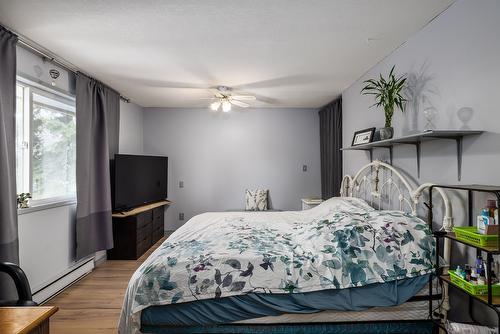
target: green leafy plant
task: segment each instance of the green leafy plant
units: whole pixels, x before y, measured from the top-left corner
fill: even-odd
[[[371,106],[382,107],[384,108],[385,116],[385,127],[391,127],[394,110],[396,106],[403,112],[404,112],[406,100],[401,94],[402,91],[407,78],[403,75],[397,78],[394,73],[395,66],[393,66],[389,74],[388,78],[383,78],[381,74],[378,80],[372,79],[364,81],[365,85],[360,92],[364,95],[374,95],[376,103]]]
[[[17,195],[17,203],[19,208],[28,208],[28,200],[32,198],[31,194],[29,193],[21,193]]]

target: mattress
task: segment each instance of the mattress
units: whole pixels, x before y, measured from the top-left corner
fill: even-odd
[[[427,319],[429,315],[429,305],[428,301],[409,301],[397,306],[383,307],[375,307],[359,311],[348,311],[328,310],[310,314],[285,314],[277,316],[270,316],[247,320],[234,322],[241,324],[262,324],[285,323],[316,323],[339,322],[356,322],[385,321],[416,320]],[[416,296],[428,296],[429,292],[428,283]],[[433,294],[438,294],[441,292],[439,287],[435,284],[433,288]],[[433,300],[433,310],[439,306],[440,300]]]
[[[270,316],[234,322],[242,324],[262,324],[285,323],[315,323],[338,322],[384,321],[409,320],[416,320],[427,319],[429,314],[428,301],[419,301],[417,302],[407,302],[398,306],[386,307],[376,307],[361,311],[343,311],[329,310],[316,313],[306,314],[285,314],[277,316]],[[438,301],[433,301],[433,309],[438,306]]]

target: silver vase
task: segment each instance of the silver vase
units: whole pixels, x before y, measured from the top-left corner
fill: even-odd
[[[393,127],[384,127],[379,129],[380,136],[380,140],[385,140],[393,138],[394,132],[394,131]]]

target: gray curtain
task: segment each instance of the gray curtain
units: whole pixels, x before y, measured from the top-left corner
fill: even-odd
[[[16,193],[16,168],[15,141],[15,118],[16,84],[16,51],[17,37],[2,27],[0,25],[0,261],[7,262],[19,263],[18,240],[17,210]],[[17,296],[13,285],[7,281],[8,277],[4,274],[0,274],[0,299],[13,299]]]
[[[338,98],[319,110],[320,126],[320,144],[321,166],[321,182],[322,198],[327,199],[340,194],[340,187],[342,179],[342,151],[340,150],[342,147],[342,99]]]
[[[77,77],[76,90],[76,173],[77,195],[76,250],[76,258],[80,259],[97,251],[113,248],[111,191],[110,176],[110,162],[118,151],[119,121],[119,108],[120,98],[118,93],[97,81],[79,73]]]

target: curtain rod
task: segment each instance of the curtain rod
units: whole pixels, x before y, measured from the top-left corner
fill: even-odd
[[[93,77],[84,72],[74,65],[67,61],[61,58],[55,56],[53,53],[41,46],[27,38],[19,34],[11,29],[6,27],[6,28],[18,36],[18,43],[23,47],[30,50],[34,51],[42,57],[59,66],[70,72],[74,73],[75,75],[79,72],[89,77]],[[120,94],[119,95],[121,100],[127,103],[130,103],[130,99]]]

